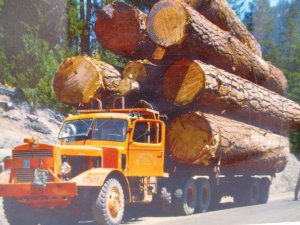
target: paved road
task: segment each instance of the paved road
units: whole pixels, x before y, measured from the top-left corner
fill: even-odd
[[[185,217],[141,217],[134,221],[132,220],[127,223],[134,225],[181,225],[185,224],[192,225],[240,225],[257,224],[276,223],[280,223],[289,224],[288,222],[292,222],[291,224],[300,225],[300,201],[298,202],[292,201],[293,197],[293,193],[292,192],[271,196],[269,203],[264,205],[249,206],[245,207],[235,208],[233,204],[229,202],[221,204],[221,209],[214,211],[201,214],[196,214],[191,216]]]
[[[138,225],[194,225],[232,225],[269,224],[276,223],[276,225],[282,224],[293,225],[300,225],[300,201],[296,202],[292,201],[293,197],[293,192],[281,194],[271,196],[268,204],[236,208],[234,206],[230,199],[222,203],[220,209],[215,211],[184,217],[176,217],[160,215],[152,208],[148,206],[140,206],[131,208],[128,213],[123,224]],[[0,201],[0,225],[8,225],[2,210],[2,201]],[[74,224],[91,225],[95,225],[95,223],[88,217],[83,220],[77,222]],[[59,224],[56,221],[55,225],[75,225],[68,222],[66,222]],[[46,224],[52,224],[48,220]],[[24,225],[21,221],[19,225]]]

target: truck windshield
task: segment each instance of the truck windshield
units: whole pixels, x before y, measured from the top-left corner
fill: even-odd
[[[107,140],[121,142],[125,141],[126,137],[127,128],[128,124],[126,120],[118,119],[102,118],[104,119],[96,119],[95,123],[93,136],[93,140]]]
[[[92,119],[84,119],[82,120],[74,120],[65,122],[62,127],[58,137],[60,139],[69,139],[69,142],[73,140],[73,141],[77,140],[77,137],[84,137],[88,136],[90,128],[92,123]]]

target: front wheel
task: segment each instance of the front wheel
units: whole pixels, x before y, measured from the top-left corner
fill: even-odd
[[[19,203],[16,199],[10,198],[3,198],[3,205],[4,213],[9,224],[13,225],[17,225],[21,223],[20,222],[21,220],[23,225],[28,225],[38,224],[39,215],[36,211],[38,210],[29,207],[29,206]]]
[[[121,223],[123,217],[124,211],[125,202],[124,197],[124,192],[121,184],[117,179],[113,178],[108,178],[110,179],[106,180],[100,191],[97,199],[93,207],[93,215],[95,220],[98,224],[107,225],[117,225]]]

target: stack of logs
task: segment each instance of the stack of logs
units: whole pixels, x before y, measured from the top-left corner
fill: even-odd
[[[300,126],[300,105],[282,96],[287,88],[287,82],[283,73],[269,62],[263,60],[259,44],[237,17],[225,0],[161,0],[156,3],[147,15],[135,7],[119,2],[115,2],[104,7],[99,11],[94,29],[98,40],[103,47],[131,60],[122,71],[107,64],[88,57],[81,56],[70,58],[63,62],[55,76],[54,89],[57,96],[62,102],[73,105],[84,105],[89,103],[92,97],[106,99],[113,94],[125,95],[129,103],[128,107],[140,107],[145,105],[168,115],[167,138],[167,150],[172,158],[179,163],[206,166],[219,159],[221,165],[241,169],[255,169],[264,172],[281,172],[285,167],[289,150],[288,132]]]

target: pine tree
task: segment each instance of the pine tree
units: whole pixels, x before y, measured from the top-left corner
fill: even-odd
[[[300,1],[293,1],[288,8],[288,12],[285,25],[285,30],[283,33],[283,47],[281,51],[282,55],[281,59],[282,61],[282,67],[286,75],[288,80],[289,88],[287,93],[287,97],[299,103],[300,105],[300,43],[299,37],[300,33]],[[298,130],[290,134],[290,139],[292,152],[300,153],[300,128]]]

